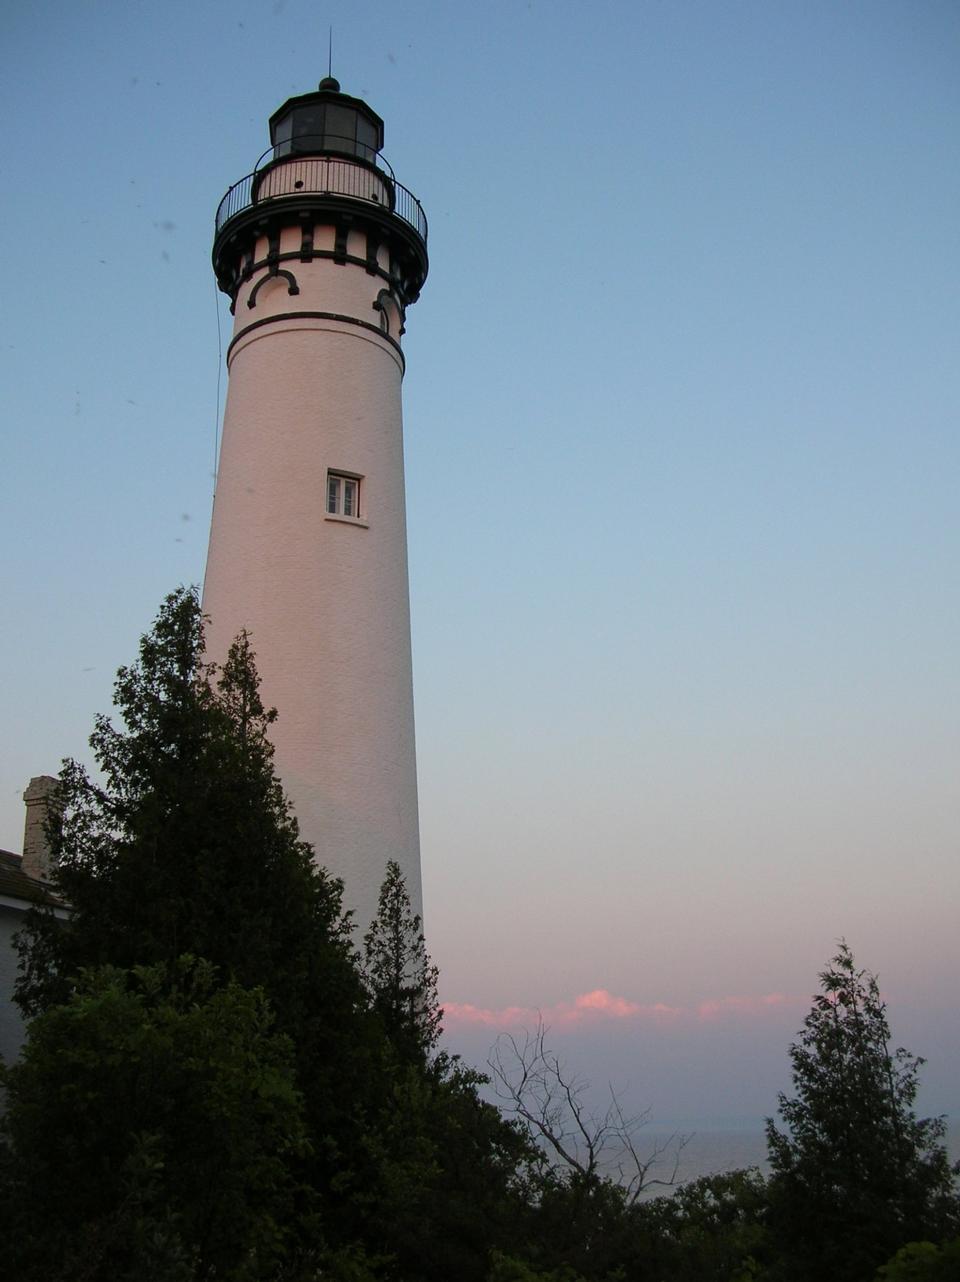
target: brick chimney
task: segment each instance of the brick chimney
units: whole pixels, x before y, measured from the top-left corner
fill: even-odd
[[[32,778],[24,794],[26,813],[22,862],[21,866],[23,873],[35,879],[45,881],[49,879],[51,852],[48,834],[48,821],[50,817],[56,816],[59,810],[57,795],[59,783],[55,777],[43,775]]]

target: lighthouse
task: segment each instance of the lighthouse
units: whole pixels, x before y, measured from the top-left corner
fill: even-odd
[[[362,930],[374,915],[387,861],[400,864],[415,912],[422,913],[410,630],[401,398],[405,317],[427,276],[427,224],[423,209],[383,158],[384,122],[364,101],[342,93],[338,81],[327,76],[316,91],[289,99],[270,117],[270,146],[251,173],[229,188],[217,211],[213,255],[217,284],[230,297],[234,323],[226,360],[229,378],[203,595],[208,655],[220,660],[241,628],[250,632],[265,704],[279,709],[271,732],[277,772],[317,861],[345,881],[345,900]]]

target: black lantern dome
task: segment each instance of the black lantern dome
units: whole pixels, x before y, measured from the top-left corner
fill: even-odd
[[[346,155],[373,165],[384,141],[384,122],[364,101],[340,92],[339,82],[334,77],[325,77],[315,92],[288,99],[270,118],[270,134],[276,158],[296,154]]]
[[[363,101],[340,92],[339,82],[330,75],[321,81],[316,91],[288,99],[269,119],[271,146],[251,173],[232,185],[221,201],[216,216],[213,261],[219,287],[235,302],[239,287],[263,265],[257,261],[257,246],[267,243],[267,263],[275,270],[286,257],[307,261],[322,256],[340,263],[348,262],[347,241],[350,229],[366,233],[366,253],[359,261],[373,274],[387,274],[392,292],[403,308],[416,300],[427,274],[427,220],[419,200],[399,182],[380,151],[384,137],[384,121]],[[334,226],[335,236],[332,250],[313,245],[313,230],[320,221]],[[301,248],[280,251],[280,231],[295,225],[301,229]],[[390,251],[390,270],[377,266],[377,248],[382,245]]]

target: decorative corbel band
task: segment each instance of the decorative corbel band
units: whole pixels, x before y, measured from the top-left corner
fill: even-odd
[[[369,275],[375,275],[379,273],[378,254],[380,243],[380,237],[372,226],[367,229],[366,270]]]
[[[347,239],[352,220],[342,217],[337,220],[335,227],[334,261],[339,264],[345,264],[347,260]]]
[[[266,282],[279,277],[286,279],[288,283],[288,294],[291,296],[300,294],[299,287],[294,274],[290,271],[280,268],[274,264],[271,270],[258,281],[251,292],[247,302],[248,309],[253,309],[256,304],[257,295],[260,289]]]

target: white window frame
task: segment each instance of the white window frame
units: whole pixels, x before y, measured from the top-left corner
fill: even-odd
[[[325,519],[367,526],[362,505],[363,477],[358,474],[336,468],[329,468],[326,475],[326,485],[324,497]],[[348,494],[352,493],[351,512],[345,511]],[[337,490],[332,494],[332,487],[335,482]]]

